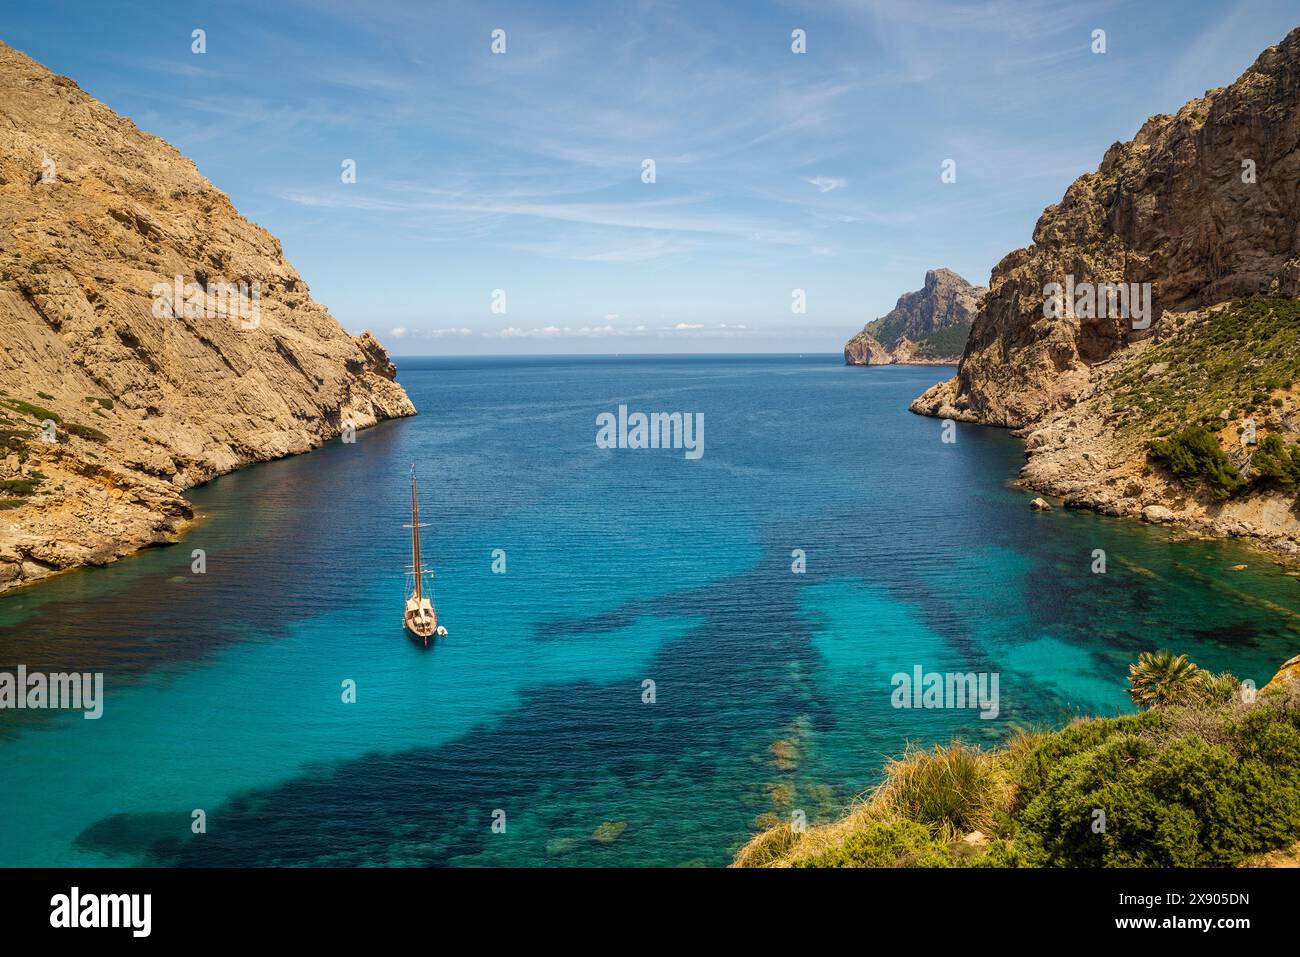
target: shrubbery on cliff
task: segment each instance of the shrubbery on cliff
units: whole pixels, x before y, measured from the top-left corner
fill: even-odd
[[[1074,725],[1045,740],[1027,759],[1016,796],[1016,843],[1026,863],[1049,866],[1222,866],[1235,864],[1251,853],[1284,846],[1300,837],[1300,711],[1267,702],[1252,706],[1236,703],[1207,708],[1189,707],[1150,711],[1135,717],[1093,720]],[[1106,814],[1106,830],[1096,834],[1092,828],[1097,808]]]
[[[1152,706],[1136,716],[1081,719],[1054,733],[1020,733],[1005,747],[986,751],[957,743],[928,750],[911,749],[887,766],[883,783],[839,821],[797,833],[788,823],[756,835],[737,855],[736,866],[1226,866],[1300,840],[1300,689],[1293,685],[1268,690],[1249,703],[1231,690],[1238,684],[1229,674],[1216,676],[1157,654],[1134,666],[1136,689]]]
[[[1164,440],[1194,425],[1213,431],[1225,427],[1225,410],[1230,420],[1265,419],[1276,406],[1277,392],[1300,380],[1300,350],[1296,346],[1296,332],[1300,319],[1300,298],[1254,296],[1228,302],[1169,322],[1166,336],[1126,363],[1114,378],[1112,404],[1119,430]]]
[[[1223,501],[1239,493],[1247,487],[1247,483],[1220,445],[1217,437],[1203,426],[1192,426],[1165,440],[1153,441],[1150,446],[1150,457],[1163,465],[1188,488],[1195,488],[1203,482],[1207,484],[1213,501]]]
[[[1264,437],[1249,459],[1256,472],[1252,479],[1245,478],[1222,448],[1216,435],[1202,426],[1192,426],[1164,440],[1153,441],[1150,445],[1150,458],[1163,465],[1188,488],[1196,488],[1203,483],[1208,486],[1212,500],[1220,502],[1254,489],[1276,488],[1289,491],[1300,489],[1300,445],[1288,445],[1280,436],[1273,434]]]

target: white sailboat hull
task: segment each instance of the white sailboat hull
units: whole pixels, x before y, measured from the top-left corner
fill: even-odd
[[[428,598],[417,598],[413,596],[406,601],[403,618],[405,627],[417,636],[426,639],[432,636],[437,628],[437,616],[431,602]]]

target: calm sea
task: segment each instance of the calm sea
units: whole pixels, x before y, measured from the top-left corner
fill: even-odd
[[[838,356],[403,360],[399,376],[421,412],[303,456],[249,468],[191,493],[201,521],[184,542],[0,598],[0,669],[104,671],[104,717],[0,710],[0,865],[720,865],[770,815],[826,820],[878,778],[881,762],[911,741],[997,741],[1017,726],[1060,725],[1076,714],[1126,711],[1125,667],[1140,651],[1165,646],[1262,684],[1300,645],[1300,584],[1260,556],[1223,543],[1175,543],[1164,530],[1076,511],[1031,512],[1028,494],[1008,487],[1022,460],[1021,443],[1002,431],[961,425],[952,444],[941,441],[942,423],[908,414],[907,403],[950,368],[845,368]],[[450,635],[428,651],[407,640],[401,626],[410,463],[418,465],[438,612]],[[623,404],[631,411],[704,413],[704,456],[692,461],[680,450],[598,450],[596,417]],[[890,676],[916,668],[999,675],[998,717],[986,721],[973,708],[895,709]],[[193,549],[206,552],[206,574],[191,573]],[[203,810],[207,833],[193,834],[194,811]],[[495,550],[505,551],[505,574],[493,572]],[[1096,549],[1105,551],[1106,573],[1094,573]]]

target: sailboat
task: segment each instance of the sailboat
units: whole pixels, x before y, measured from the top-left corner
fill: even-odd
[[[438,625],[436,613],[430,596],[426,594],[425,575],[422,561],[420,529],[428,526],[419,522],[419,502],[415,468],[414,463],[411,468],[411,502],[412,516],[411,525],[403,526],[412,529],[412,563],[410,571],[413,583],[405,602],[403,618],[404,626],[427,646],[434,635],[443,636],[448,632]]]

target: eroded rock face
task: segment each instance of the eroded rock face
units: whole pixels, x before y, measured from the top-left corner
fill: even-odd
[[[0,591],[67,567],[107,562],[146,544],[174,540],[192,515],[181,490],[249,463],[309,450],[338,435],[348,421],[361,429],[385,418],[415,414],[384,350],[368,332],[354,339],[311,295],[271,234],[244,219],[183,155],[19,52],[0,43],[0,441],[0,481],[14,482],[0,492]],[[166,304],[161,288],[203,289],[186,309],[186,294]],[[238,302],[222,292],[222,283],[246,285]],[[44,434],[40,423],[56,420],[53,433]]]
[[[1288,687],[1300,686],[1300,654],[1286,661],[1274,676],[1265,686],[1264,691],[1277,690],[1282,690]]]
[[[1151,117],[1130,142],[1113,144],[1096,172],[1076,179],[1059,204],[1047,208],[1036,225],[1032,246],[1012,252],[993,269],[990,291],[977,313],[957,378],[930,390],[913,403],[914,412],[1019,428],[1071,404],[1089,388],[1091,368],[1158,330],[1163,312],[1191,310],[1254,293],[1300,294],[1300,56],[1300,28],[1269,49],[1235,83],[1187,103],[1177,114]],[[1135,330],[1127,319],[1044,318],[1044,287],[1069,275],[1077,282],[1151,283],[1154,308],[1151,329]]]
[[[984,287],[973,286],[953,271],[942,268],[927,271],[922,289],[901,295],[892,311],[869,324],[845,345],[845,360],[848,365],[917,364],[944,364],[956,362],[961,356],[968,332],[981,300],[987,291]]]
[[[845,347],[845,364],[850,365],[886,365],[894,363],[894,354],[865,329],[850,340]]]

